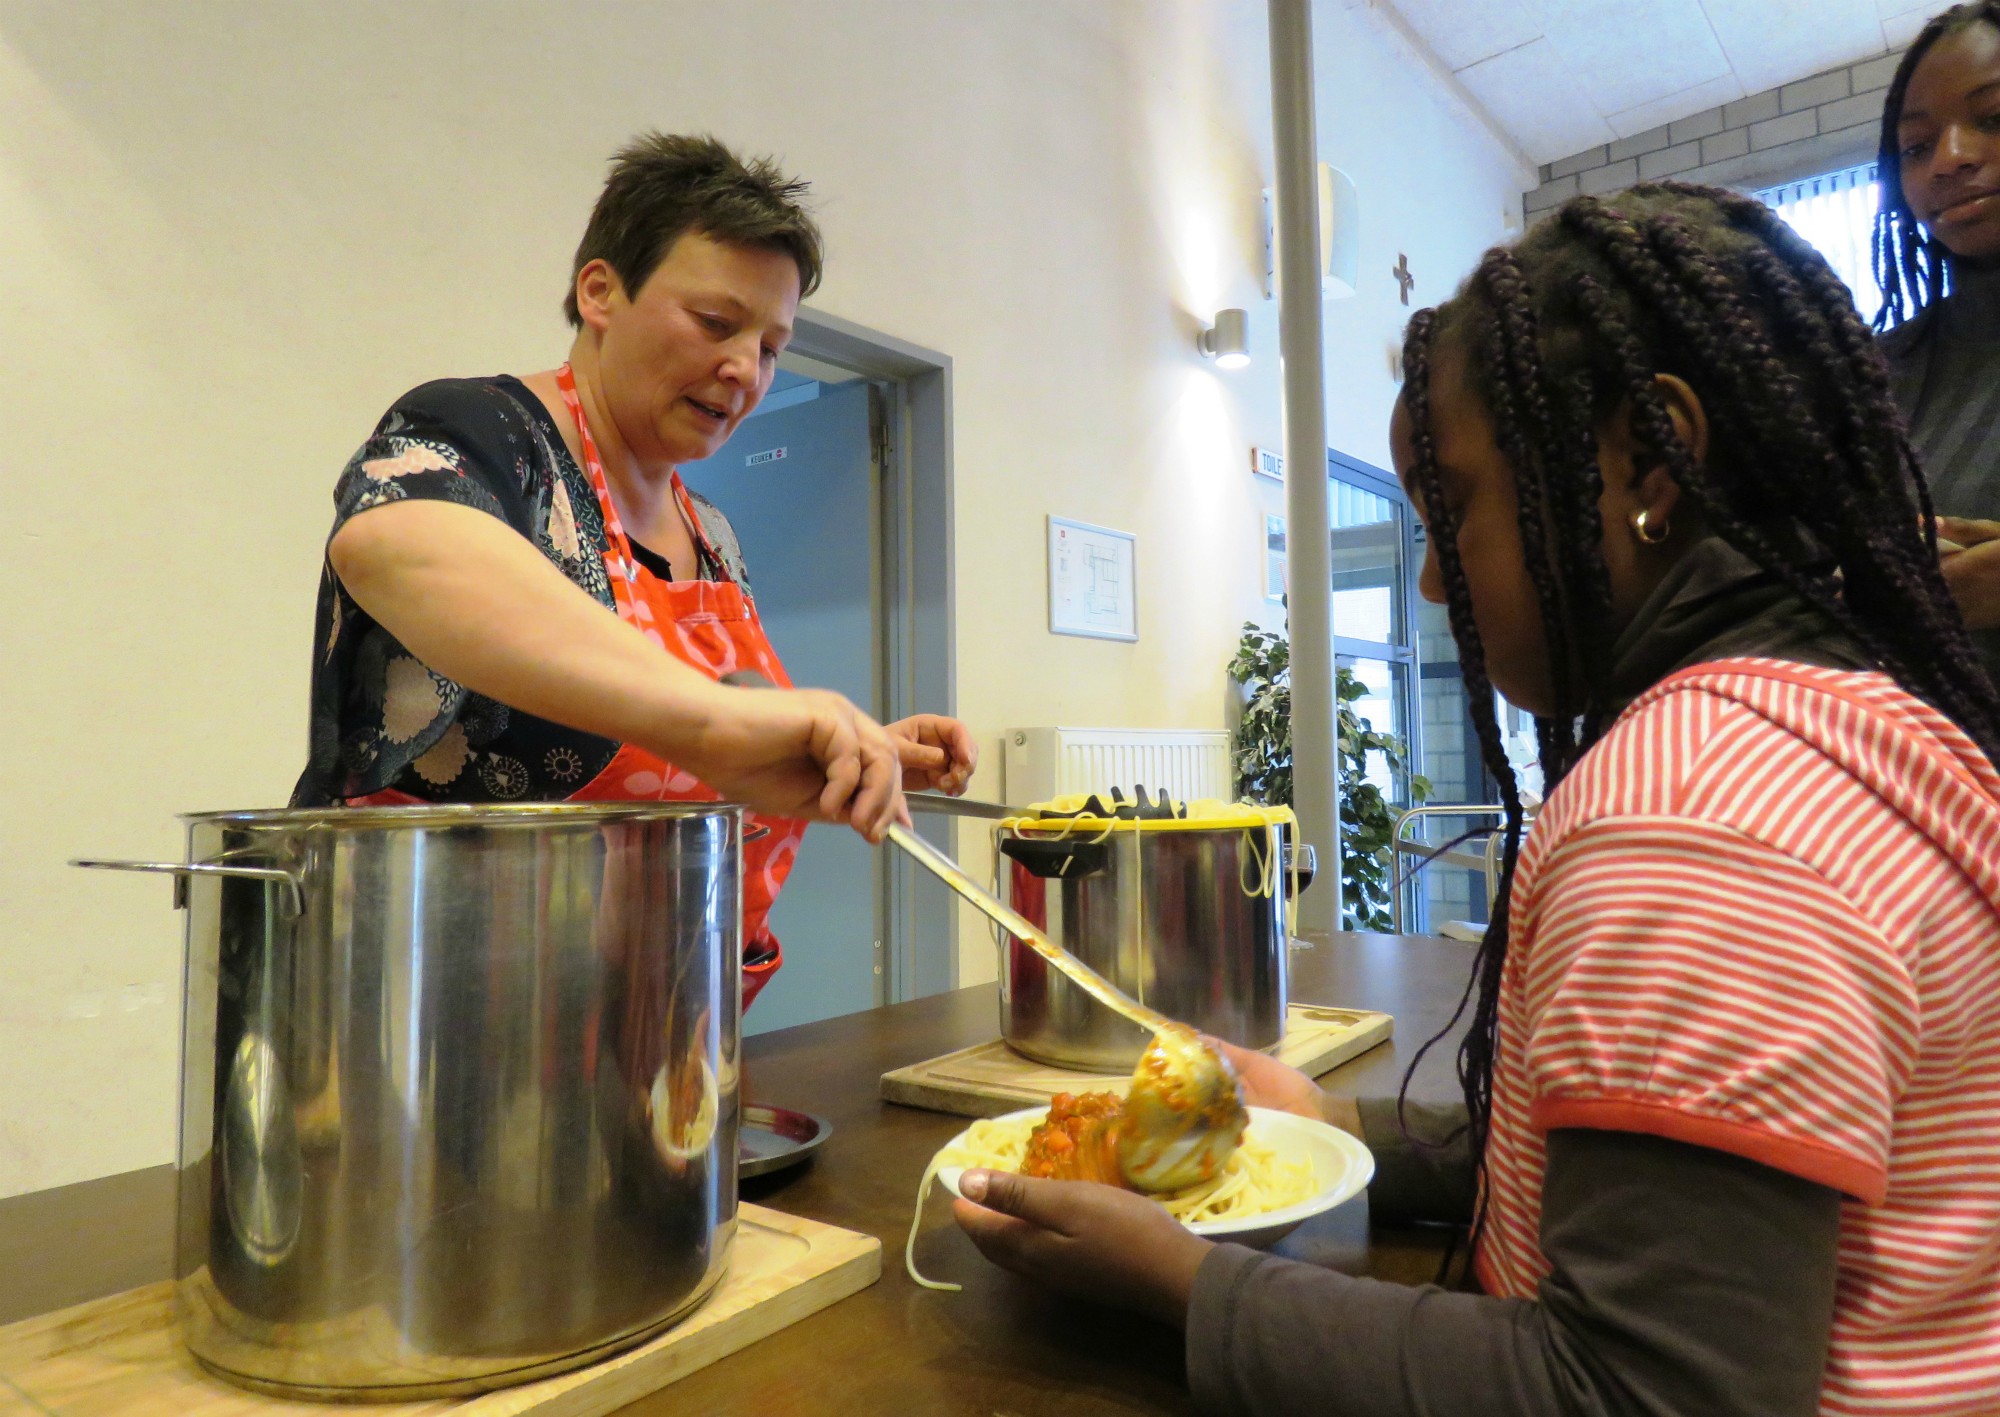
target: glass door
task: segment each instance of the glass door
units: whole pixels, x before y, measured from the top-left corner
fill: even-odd
[[[1331,613],[1336,669],[1350,671],[1362,692],[1343,704],[1375,731],[1392,735],[1404,744],[1409,765],[1422,763],[1421,725],[1415,712],[1414,682],[1417,659],[1411,604],[1414,598],[1413,517],[1400,485],[1389,472],[1332,451],[1328,456],[1331,541]],[[1408,770],[1393,769],[1380,753],[1369,755],[1364,779],[1397,807],[1409,805]],[[1387,902],[1368,910],[1347,899],[1344,911],[1348,927],[1389,929]]]

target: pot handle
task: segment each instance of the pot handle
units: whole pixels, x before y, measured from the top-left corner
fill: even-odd
[[[281,897],[284,902],[283,914],[295,918],[304,912],[302,882],[294,873],[280,868],[203,863],[173,863],[88,859],[75,859],[68,864],[81,868],[169,874],[176,877],[175,908],[185,908],[185,898],[182,885],[186,877],[193,875],[211,875],[255,879],[284,884],[286,888]]]
[[[1070,880],[1093,876],[1105,870],[1109,859],[1109,845],[1105,841],[1057,839],[1014,836],[1001,839],[1000,851],[1040,878]]]

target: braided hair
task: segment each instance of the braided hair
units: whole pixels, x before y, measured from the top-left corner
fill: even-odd
[[[1925,232],[1909,206],[1901,183],[1901,148],[1898,131],[1908,85],[1921,60],[1937,42],[1981,22],[2000,28],[2000,0],[1967,0],[1932,17],[1914,39],[1898,65],[1885,99],[1876,162],[1879,198],[1872,239],[1872,271],[1884,297],[1873,326],[1882,331],[1917,315],[1943,294],[1950,262],[1949,252],[1935,237]]]
[[[1413,486],[1425,510],[1482,759],[1505,806],[1504,846],[1494,909],[1457,1015],[1474,1010],[1457,1059],[1474,1161],[1482,1164],[1490,1125],[1500,989],[1508,942],[1508,912],[1523,828],[1522,802],[1502,741],[1450,505],[1443,493],[1430,416],[1433,357],[1441,341],[1463,353],[1470,392],[1482,401],[1516,483],[1523,557],[1539,603],[1551,674],[1551,712],[1537,724],[1546,789],[1550,793],[1599,736],[1612,713],[1610,581],[1604,560],[1596,431],[1626,408],[1640,465],[1664,465],[1706,528],[1846,631],[1876,666],[1960,725],[1988,755],[2000,762],[2000,707],[1939,569],[1929,495],[1891,395],[1887,372],[1845,286],[1810,245],[1760,202],[1731,192],[1660,182],[1603,198],[1575,197],[1509,249],[1491,250],[1443,308],[1418,312],[1407,329],[1404,358]],[[1708,455],[1699,462],[1679,436],[1655,380],[1658,373],[1678,374],[1695,392],[1709,420]]]

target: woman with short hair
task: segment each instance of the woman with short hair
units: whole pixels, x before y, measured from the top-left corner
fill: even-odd
[[[800,201],[806,187],[765,161],[744,161],[713,138],[652,134],[621,149],[577,251],[564,311],[576,333],[566,362],[539,374],[431,381],[398,399],[342,473],[319,599],[309,763],[293,796],[297,805],[486,801],[743,800],[762,829],[744,843],[744,1003],[748,1004],[782,959],[766,920],[809,818],[849,824],[873,842],[902,811],[903,785],[962,792],[977,756],[964,724],[929,714],[883,728],[835,693],[793,689],[762,627],[736,539],[721,512],[681,484],[679,465],[713,455],[767,392],[801,300],[820,280],[821,236]]]

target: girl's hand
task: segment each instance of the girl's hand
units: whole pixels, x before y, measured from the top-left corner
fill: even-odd
[[[1963,548],[1955,551],[1941,550],[1941,569],[1969,629],[1989,629],[2000,627],[2000,521],[1941,517],[1937,519],[1938,536]]]
[[[1052,1287],[1101,1303],[1128,1308],[1178,1327],[1184,1325],[1197,1269],[1212,1246],[1169,1215],[1157,1202],[1132,1192],[1092,1182],[1040,1180],[1000,1171],[968,1170],[958,1183],[965,1198],[954,1202],[954,1216],[982,1253],[996,1264]]]
[[[1363,1140],[1358,1110],[1351,1099],[1327,1093],[1302,1072],[1262,1052],[1241,1047],[1204,1034],[1205,1041],[1218,1050],[1235,1068],[1242,1083],[1244,1102],[1329,1123]]]
[[[897,750],[902,768],[902,785],[905,790],[929,790],[957,796],[964,792],[977,765],[979,751],[967,726],[956,719],[934,714],[920,714],[886,725]]]
[[[1941,516],[1934,519],[1938,537],[1963,549],[2000,539],[2000,521]]]

